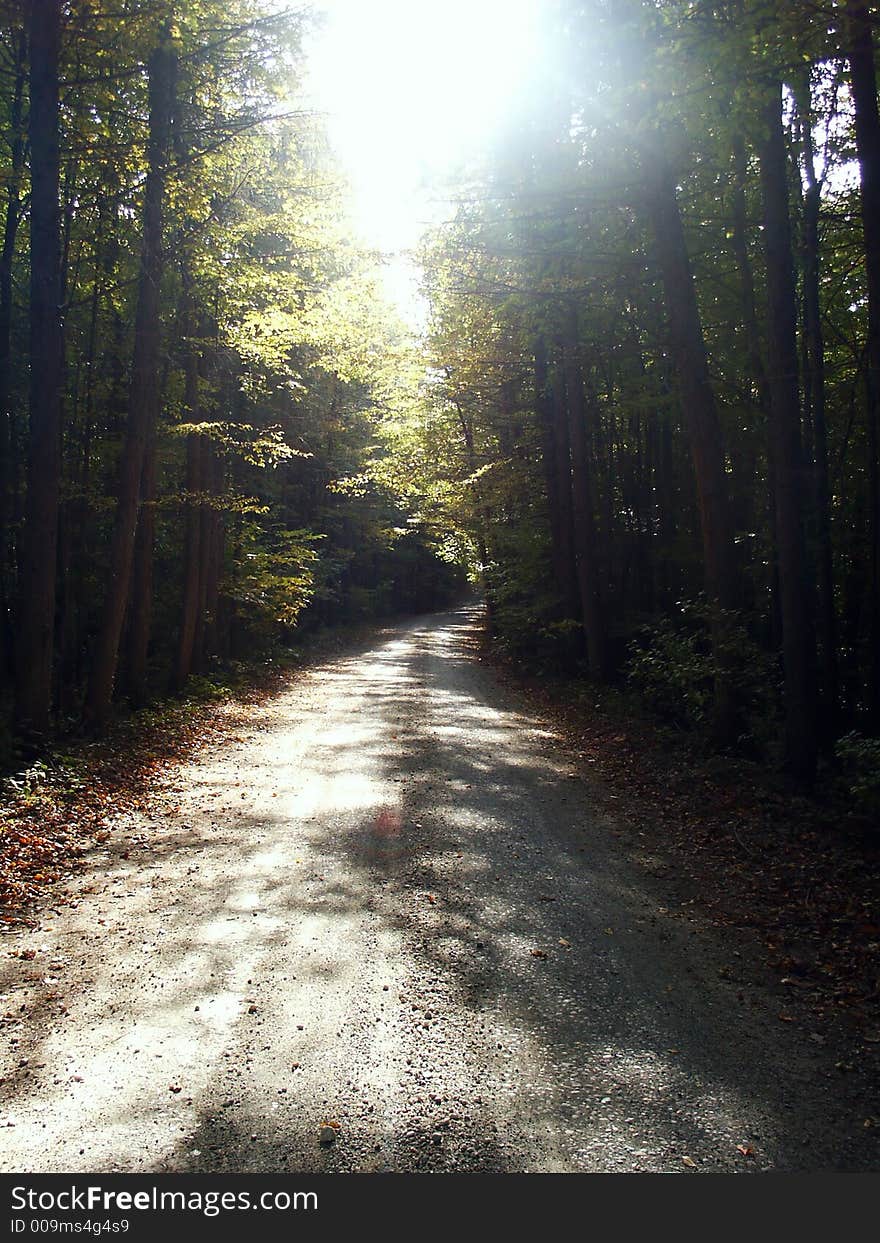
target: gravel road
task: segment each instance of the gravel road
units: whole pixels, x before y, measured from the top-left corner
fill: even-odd
[[[304,671],[284,692],[249,713],[236,735],[177,770],[171,785],[150,794],[141,823],[118,829],[36,929],[2,938],[3,1069],[0,1097],[0,1169],[19,1171],[728,1171],[878,1169],[878,1104],[868,1096],[861,1066],[840,1070],[847,1051],[801,1025],[779,1021],[780,999],[750,969],[755,947],[725,943],[718,931],[666,908],[662,886],[638,860],[628,859],[614,825],[597,812],[590,782],[550,725],[475,657],[472,612],[464,610],[385,631],[370,648]],[[334,1123],[334,1143],[319,1142],[325,1123]]]

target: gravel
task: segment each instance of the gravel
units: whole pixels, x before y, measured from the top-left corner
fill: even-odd
[[[780,998],[755,970],[759,945],[730,943],[697,916],[670,908],[660,880],[627,856],[610,823],[595,810],[591,785],[551,726],[475,656],[473,613],[466,610],[397,627],[366,649],[310,669],[159,790],[145,793],[145,811],[127,840],[119,830],[32,930],[5,937],[1,975],[4,1057],[0,1091],[0,1169],[9,1171],[330,1171],[731,1172],[877,1169],[880,1129],[872,1069],[829,1035],[780,1020]]]

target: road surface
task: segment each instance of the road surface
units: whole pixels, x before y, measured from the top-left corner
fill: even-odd
[[[779,1022],[779,998],[749,977],[749,948],[666,909],[662,885],[626,853],[614,826],[597,813],[591,785],[551,726],[475,657],[473,612],[466,610],[384,631],[373,646],[302,672],[284,692],[250,712],[239,733],[182,767],[136,825],[117,830],[69,888],[73,904],[44,910],[39,928],[2,939],[4,1075],[0,1090],[0,1169],[19,1171],[731,1171],[877,1168],[877,1130],[859,1078],[836,1067],[841,1053],[800,1026]],[[326,1123],[338,1124],[332,1145],[319,1142]]]

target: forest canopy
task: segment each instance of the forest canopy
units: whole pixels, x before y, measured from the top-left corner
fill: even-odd
[[[430,340],[443,501],[477,548],[494,628],[515,654],[584,669],[596,680],[628,679],[666,719],[684,727],[709,728],[718,745],[757,752],[809,783],[820,755],[870,754],[880,715],[880,511],[878,507],[878,394],[880,390],[880,154],[875,63],[876,7],[868,3],[678,2],[547,4],[531,92],[499,141],[456,185],[456,214],[427,240],[423,254],[433,309]]]
[[[383,297],[375,259],[354,238],[346,216],[346,187],[317,115],[301,101],[302,39],[309,17],[257,3],[133,3],[6,4],[1,12],[3,245],[0,261],[0,656],[5,710],[20,737],[43,738],[59,720],[101,726],[116,699],[138,703],[183,685],[215,660],[256,656],[297,629],[442,604],[463,582],[461,572],[439,558],[393,470],[367,471],[383,454],[382,425],[419,395],[413,336]]]
[[[0,672],[10,737],[42,739],[61,723],[101,727],[114,705],[178,691],[213,662],[254,655],[311,628],[449,604],[470,580],[481,587],[494,640],[531,666],[634,688],[663,719],[784,768],[805,784],[832,757],[876,775],[880,701],[880,151],[876,72],[877,7],[866,0],[779,3],[772,0],[550,0],[541,6],[528,71],[493,132],[438,189],[452,208],[424,234],[418,259],[429,318],[424,333],[387,299],[375,253],[356,236],[343,173],[301,83],[311,14],[250,1],[47,2],[0,9],[2,224],[0,266]],[[492,57],[492,25],[482,22],[470,33]],[[480,62],[472,47],[460,63],[473,76]]]

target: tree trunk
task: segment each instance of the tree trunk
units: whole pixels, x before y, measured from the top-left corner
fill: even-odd
[[[4,683],[10,677],[13,661],[13,637],[11,612],[14,594],[14,568],[12,534],[12,496],[15,479],[13,460],[15,449],[14,413],[11,404],[11,336],[13,301],[13,270],[17,236],[22,213],[21,202],[21,186],[24,164],[23,99],[27,68],[27,37],[24,30],[19,32],[16,48],[16,63],[10,115],[11,161],[7,184],[7,200],[0,265],[0,677]]]
[[[813,454],[812,475],[813,538],[817,596],[817,616],[820,659],[819,667],[823,741],[829,744],[835,736],[838,704],[837,625],[835,611],[825,401],[825,355],[821,321],[819,235],[821,187],[816,177],[809,78],[807,74],[797,93],[805,187],[803,198],[803,323],[806,368],[804,379],[805,421],[812,429]]]
[[[202,509],[202,562],[196,647],[199,669],[204,669],[208,657],[217,654],[220,644],[218,621],[219,594],[222,575],[225,541],[225,526],[221,511],[215,505],[207,504]],[[223,457],[208,443],[203,446],[205,457],[205,476],[209,494],[219,497],[223,494],[225,471]]]
[[[84,563],[87,556],[87,533],[90,515],[88,495],[91,473],[92,440],[95,418],[95,377],[98,355],[98,331],[105,281],[111,277],[112,266],[107,259],[108,248],[105,237],[105,209],[100,207],[94,247],[94,271],[86,352],[82,361],[85,373],[85,400],[79,431],[77,461],[73,472],[74,494],[61,521],[62,531],[68,524],[66,557],[58,560],[65,567],[62,573],[62,597],[59,621],[60,656],[59,661],[59,704],[64,714],[70,714],[74,698],[81,690],[82,674],[82,603],[84,592]]]
[[[60,297],[59,136],[59,55],[61,28],[61,0],[47,0],[30,8],[30,97],[29,132],[31,175],[30,242],[30,418],[27,495],[24,526],[21,538],[16,663],[16,724],[21,733],[43,735],[48,731],[50,718],[55,601],[62,413],[63,342]]]
[[[731,243],[736,265],[738,282],[739,312],[746,342],[747,378],[750,392],[748,406],[749,424],[740,440],[735,462],[737,477],[735,491],[737,510],[736,529],[752,533],[763,527],[770,532],[769,574],[762,587],[769,593],[771,611],[778,607],[775,589],[777,578],[770,489],[760,470],[760,450],[765,440],[769,406],[769,397],[748,240],[748,219],[746,195],[747,173],[746,147],[741,134],[735,134],[732,141]],[[755,607],[759,568],[751,541],[743,541],[742,569],[752,571],[740,585],[745,593],[743,599],[745,607]]]
[[[492,631],[496,614],[496,605],[493,587],[489,573],[490,554],[488,544],[489,534],[491,530],[491,514],[483,499],[481,486],[479,480],[475,480],[473,486],[475,497],[474,513],[475,519],[475,536],[480,564],[480,571],[485,600],[488,628]],[[464,441],[468,471],[469,476],[473,477],[477,469],[477,463],[472,423],[459,403],[454,401]]]
[[[695,477],[700,519],[706,590],[710,606],[713,648],[718,671],[715,681],[714,734],[719,742],[732,742],[736,728],[736,713],[730,679],[726,672],[724,612],[734,608],[739,600],[734,571],[734,551],[722,437],[716,399],[710,382],[707,356],[689,256],[671,170],[662,147],[661,135],[657,135],[653,150],[644,154],[647,189],[646,206],[654,231],[668,318],[671,351],[678,378]]]
[[[880,722],[880,457],[880,294],[880,113],[878,107],[871,7],[869,0],[846,0],[848,58],[850,65],[850,82],[855,115],[855,135],[861,174],[861,209],[863,226],[868,307],[867,367],[867,406],[869,454],[868,470],[869,496],[868,524],[871,562],[868,649],[868,707],[873,724]]]
[[[577,619],[580,615],[574,552],[571,504],[571,469],[567,427],[556,423],[556,400],[550,376],[545,341],[541,338],[535,343],[535,399],[542,439],[542,452],[547,493],[551,544],[551,562],[555,587],[560,597],[561,617]]]
[[[606,673],[606,634],[599,587],[599,553],[593,503],[592,467],[587,424],[589,409],[584,397],[583,377],[577,355],[579,337],[576,312],[571,310],[563,352],[571,459],[571,489],[573,524],[578,583],[589,671],[594,678],[603,679]]]
[[[208,487],[204,468],[207,463],[206,447],[201,436],[191,432],[187,438],[185,489],[187,493],[183,591],[181,621],[173,682],[175,691],[181,692],[192,670],[206,551],[203,547],[202,535],[204,506],[198,498]],[[184,402],[187,422],[197,424],[201,419],[199,389],[199,362],[194,339],[195,327],[191,297],[188,289],[184,292],[185,306],[182,318],[182,333],[186,346]],[[185,286],[189,283],[185,273]]]
[[[804,492],[798,379],[796,294],[792,254],[785,138],[783,129],[781,86],[775,84],[763,109],[763,132],[759,153],[763,202],[764,239],[768,300],[768,351],[773,363],[768,375],[770,403],[770,434],[774,472],[776,529],[779,564],[785,691],[785,763],[789,773],[808,784],[816,773],[816,713],[814,679],[815,645],[811,615],[803,524]]]
[[[153,599],[153,558],[156,517],[156,430],[154,421],[149,431],[144,453],[140,501],[133,558],[132,576],[128,616],[128,631],[126,681],[128,694],[134,705],[143,706],[148,700],[147,662],[151,630]]]
[[[116,672],[120,640],[129,591],[146,448],[157,418],[159,397],[160,287],[163,267],[162,244],[162,220],[177,59],[174,47],[167,34],[149,59],[150,128],[144,207],[144,229],[135,328],[135,339],[127,423],[120,467],[117,508],[110,554],[110,572],[96,654],[85,709],[86,721],[94,727],[100,726],[108,716]]]

